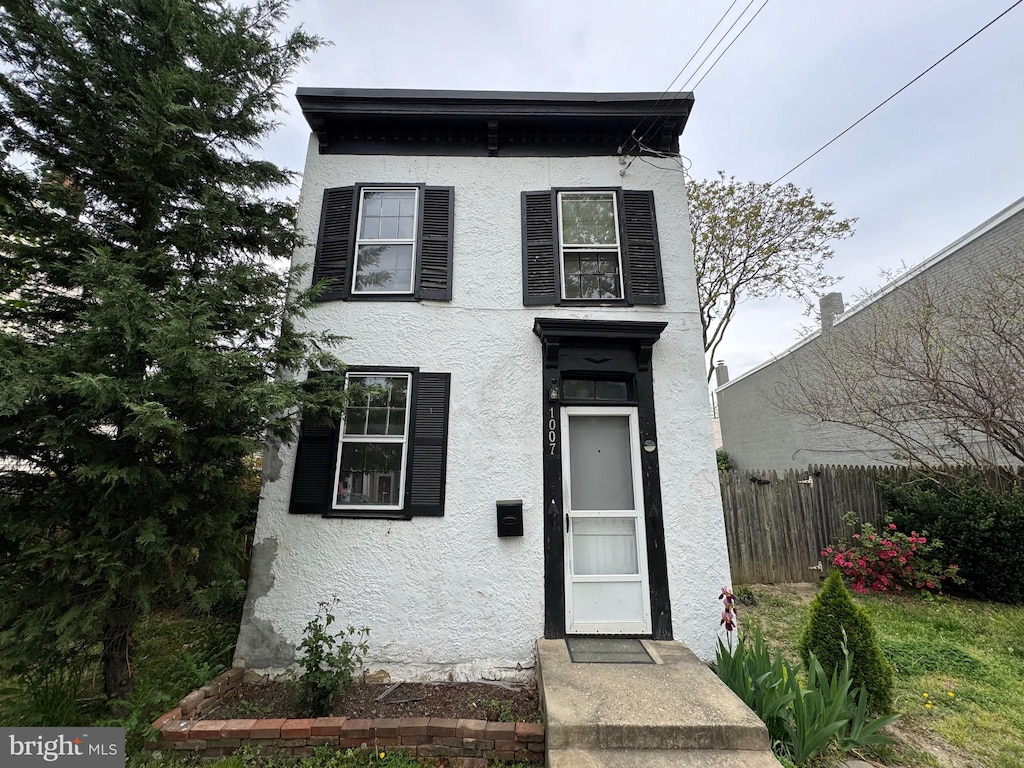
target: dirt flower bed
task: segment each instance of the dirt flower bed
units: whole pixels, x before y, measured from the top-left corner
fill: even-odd
[[[310,756],[321,747],[340,749],[371,747],[375,750],[398,752],[463,768],[486,768],[494,761],[543,764],[546,740],[536,687],[480,683],[366,683],[354,686],[345,696],[339,698],[330,717],[302,718],[296,707],[295,683],[261,680],[245,682],[246,672],[234,667],[190,694],[152,723],[152,739],[144,743],[144,751],[212,758],[232,755],[243,745],[270,755]]]
[[[425,717],[483,720],[497,722],[541,722],[537,687],[479,683],[371,683],[354,685],[345,695],[336,698],[332,716],[354,719]],[[260,718],[298,718],[303,716],[296,710],[294,685],[286,681],[261,681],[242,684],[222,696],[219,706],[202,713],[201,717],[206,720]]]

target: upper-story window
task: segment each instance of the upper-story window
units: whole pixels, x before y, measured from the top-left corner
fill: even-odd
[[[391,293],[412,293],[415,258],[418,190],[397,188],[365,188],[361,190],[360,209],[355,247],[354,294]]]
[[[433,187],[420,184],[362,184],[325,190],[313,272],[314,283],[323,281],[326,287],[317,300],[450,300],[452,282],[454,191],[451,187]]]
[[[600,192],[558,192],[558,206],[561,256],[562,294],[563,299],[622,299],[622,291],[616,198],[613,191]]]
[[[523,305],[574,305],[578,304],[661,305],[665,300],[653,191],[602,189],[556,189],[536,192],[524,192],[522,196],[523,228]]]

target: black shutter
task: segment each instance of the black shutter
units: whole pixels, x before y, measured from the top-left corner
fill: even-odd
[[[627,290],[627,299],[631,304],[650,305],[665,305],[665,296],[661,266],[661,260],[656,221],[653,191],[624,190],[622,194],[623,204],[622,208],[623,220],[624,245],[629,275]]]
[[[328,284],[317,300],[324,301],[344,299],[349,296],[351,275],[354,195],[354,187],[324,189],[323,205],[313,273],[313,283],[327,279]]]
[[[454,192],[453,187],[426,187],[423,192],[422,221],[419,263],[419,298],[431,300],[452,300],[453,234]]]
[[[442,516],[444,508],[446,460],[450,382],[450,373],[420,373],[414,375],[413,408],[411,415],[411,433],[409,438],[408,481],[405,508],[406,513],[412,516]]]
[[[558,250],[555,230],[554,195],[551,191],[522,192],[523,284],[523,306],[550,305],[558,303],[560,295],[558,283],[557,254]]]
[[[338,443],[338,424],[332,420],[327,418],[320,420],[303,420],[299,435],[289,508],[289,512],[295,514],[325,514],[331,510],[331,491],[335,474],[335,466]]]

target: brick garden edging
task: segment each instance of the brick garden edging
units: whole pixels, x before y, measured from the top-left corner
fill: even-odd
[[[153,722],[152,727],[158,731],[156,739],[143,745],[146,751],[188,752],[212,758],[230,755],[245,743],[268,754],[311,755],[315,747],[358,748],[365,746],[390,751],[400,750],[417,757],[442,757],[465,768],[487,768],[491,760],[544,762],[545,729],[541,723],[504,723],[473,719],[415,718],[389,718],[359,719],[349,718],[200,720],[196,718],[219,705],[224,694],[241,684],[246,670],[234,668],[221,674],[211,683],[187,695],[172,709]]]

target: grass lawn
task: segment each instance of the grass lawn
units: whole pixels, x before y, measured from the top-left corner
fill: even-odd
[[[904,715],[889,732],[900,743],[870,759],[886,767],[941,766],[945,768],[1018,768],[1024,765],[1024,608],[948,598],[939,599],[868,597],[854,596],[871,616],[884,652],[896,669],[895,708]],[[759,624],[768,642],[792,661],[799,662],[796,646],[815,590],[807,585],[775,585],[738,588],[740,599],[757,605],[740,605],[739,614],[743,631]]]

